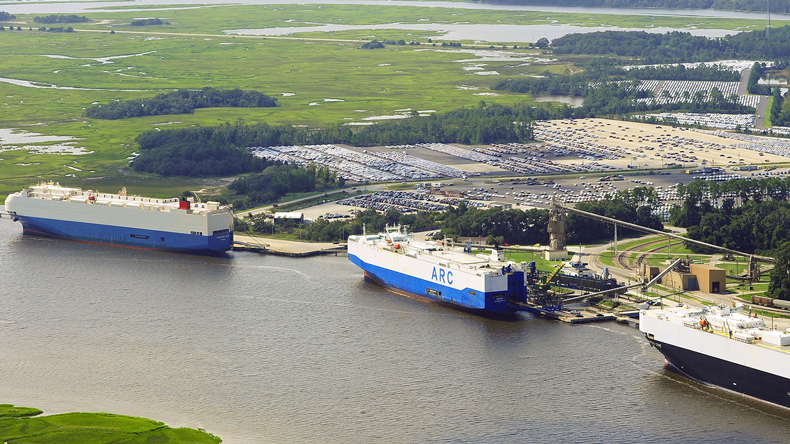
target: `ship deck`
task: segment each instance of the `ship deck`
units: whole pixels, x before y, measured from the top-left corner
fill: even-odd
[[[694,313],[700,312],[698,310],[694,310],[684,307],[671,307],[658,310],[645,310],[641,311],[646,315],[656,318],[660,316],[668,317],[669,321],[686,328],[692,328],[685,325],[683,321],[694,319],[696,323],[700,317],[694,317]],[[769,343],[763,340],[756,339],[747,344],[754,346],[774,351],[775,352],[785,354],[790,354],[790,346],[783,346]],[[713,329],[709,330],[705,330],[709,333],[716,335],[728,340],[737,340],[730,337],[729,332]],[[764,331],[776,331],[767,329]]]
[[[147,207],[163,210],[176,210],[180,208],[180,199],[176,198],[164,199],[127,195],[125,189],[117,194],[105,193],[93,190],[85,190],[61,186],[58,183],[40,183],[35,186],[31,186],[27,191],[27,197],[36,199],[65,201],[75,203],[89,203],[117,207],[130,207],[134,208]],[[189,211],[204,214],[228,213],[229,209],[216,202],[198,203],[191,202]]]
[[[401,254],[420,259],[431,264],[460,269],[467,269],[471,271],[487,272],[492,271],[498,272],[503,267],[507,267],[509,263],[493,260],[455,250],[450,247],[444,249],[438,248],[434,250],[428,245],[422,245],[418,243],[407,243],[401,247]],[[391,245],[381,246],[382,250],[397,252],[398,250]]]

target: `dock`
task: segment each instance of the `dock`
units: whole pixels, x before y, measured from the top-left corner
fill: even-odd
[[[565,308],[558,309],[545,307],[530,303],[518,304],[527,311],[550,319],[557,320],[571,324],[581,324],[585,323],[615,321],[617,317],[611,313],[606,313],[587,308],[576,310]]]
[[[326,255],[343,256],[347,255],[347,249],[345,244],[302,242],[277,239],[261,238],[236,234],[234,238],[232,249],[234,251],[246,251],[272,255],[292,257],[308,257],[320,255]]]

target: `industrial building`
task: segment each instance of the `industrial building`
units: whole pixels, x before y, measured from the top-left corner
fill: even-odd
[[[687,263],[680,265],[674,270],[666,274],[661,281],[662,285],[678,290],[698,290],[709,293],[718,293],[726,291],[726,270],[714,266],[701,264]],[[650,266],[644,263],[641,270],[642,276],[648,280],[659,274],[660,268],[656,266]]]

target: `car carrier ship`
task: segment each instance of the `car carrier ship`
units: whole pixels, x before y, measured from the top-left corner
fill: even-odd
[[[741,303],[735,309],[723,306],[703,308],[675,307],[658,310],[640,310],[639,327],[651,345],[664,355],[666,363],[681,373],[696,380],[781,406],[790,408],[790,334],[766,328],[764,321],[746,312]]]
[[[348,238],[348,258],[363,270],[365,278],[394,292],[417,299],[438,303],[482,315],[506,316],[525,309],[527,294],[525,279],[526,263],[505,262],[503,251],[494,249],[491,255],[472,255],[470,247],[452,248],[444,243],[431,241],[419,242],[399,227],[387,227],[386,231],[375,235],[355,235]]]
[[[228,251],[233,243],[233,218],[230,209],[216,202],[194,203],[176,198],[162,199],[127,195],[125,188],[117,194],[109,194],[78,188],[65,187],[49,181],[8,196],[5,202],[5,211],[16,221],[20,221],[25,234],[136,248],[205,254]]]

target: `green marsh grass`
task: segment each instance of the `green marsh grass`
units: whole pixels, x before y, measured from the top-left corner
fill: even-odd
[[[40,417],[41,410],[2,404],[0,408],[0,440],[8,443],[87,444],[134,443],[207,444],[215,444],[221,442],[219,438],[201,430],[182,428],[173,429],[160,422],[142,418],[102,413],[70,413]]]

